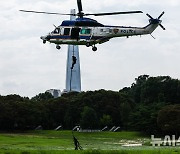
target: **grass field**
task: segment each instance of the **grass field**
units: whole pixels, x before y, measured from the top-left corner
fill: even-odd
[[[84,150],[80,151],[75,151],[72,136],[72,131],[30,131],[23,133],[0,133],[0,153],[11,154],[51,154],[74,154],[78,153],[87,154],[145,154],[171,154],[176,154],[180,153],[180,149],[177,147],[152,147],[150,144],[150,138],[141,134],[137,132],[111,132],[89,133],[81,133],[75,132],[74,134],[79,141]],[[141,144],[144,146],[132,147],[126,147],[127,144]]]

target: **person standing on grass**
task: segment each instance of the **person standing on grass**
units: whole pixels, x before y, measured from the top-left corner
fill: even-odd
[[[82,150],[82,146],[81,148],[79,141],[77,140],[78,139],[73,136],[74,143],[75,147],[75,150],[79,150],[77,149]]]

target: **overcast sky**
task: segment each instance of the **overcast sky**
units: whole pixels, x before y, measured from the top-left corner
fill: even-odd
[[[140,37],[120,38],[113,39],[104,44],[97,45],[98,51],[94,53],[91,49],[84,46],[80,46],[81,75],[82,83],[82,91],[103,89],[116,91],[125,87],[129,87],[139,75],[147,74],[153,76],[167,75],[180,80],[180,4],[180,0],[158,0],[154,1],[148,0],[105,0],[101,1],[93,0],[82,0],[84,12],[89,13],[116,11],[143,10],[144,14],[122,15],[98,17],[93,18],[104,24],[111,25],[138,26],[142,27],[148,24],[149,19],[146,15],[147,12],[154,17],[158,17],[162,11],[166,11],[162,18],[164,27],[168,30],[163,31],[159,26],[153,34],[156,39],[154,39],[149,35]],[[40,36],[45,35],[54,29],[53,24],[60,25],[62,21],[69,18],[68,16],[47,15],[26,13],[19,12],[18,10],[22,9],[54,12],[69,13],[72,8],[77,9],[76,0],[6,0],[0,2],[0,90],[0,95],[17,94],[24,96],[32,97],[49,89],[53,88],[63,90],[65,87],[66,65],[67,51],[67,45],[63,45],[60,51],[57,51],[54,44],[43,44]]]

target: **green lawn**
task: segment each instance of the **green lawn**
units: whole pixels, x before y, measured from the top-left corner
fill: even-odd
[[[74,151],[74,146],[72,136],[72,131],[30,131],[25,133],[0,133],[0,153],[13,154],[40,154],[46,154],[53,153],[51,154],[61,153],[74,154],[78,153],[87,154],[117,154],[145,154],[143,153],[152,154],[166,154],[173,153],[175,154],[180,153],[179,147],[152,147],[150,144],[150,138],[141,134],[137,132],[111,132],[89,133],[82,133],[74,132],[74,134],[79,141],[84,150],[82,151]],[[136,147],[125,147],[122,145],[129,144],[141,144],[144,146]]]

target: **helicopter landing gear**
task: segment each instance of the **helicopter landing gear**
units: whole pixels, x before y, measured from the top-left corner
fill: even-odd
[[[93,46],[90,42],[86,42],[86,47],[88,47],[92,46],[92,50],[95,51],[97,51],[97,46],[96,48],[95,43]]]
[[[94,52],[97,51],[97,47],[95,46],[93,46],[92,49]]]
[[[56,49],[60,50],[62,48],[58,45],[56,45]]]
[[[43,40],[43,44],[47,43],[46,42],[46,40]]]
[[[86,45],[86,47],[90,47],[91,46],[90,42],[87,42]]]

